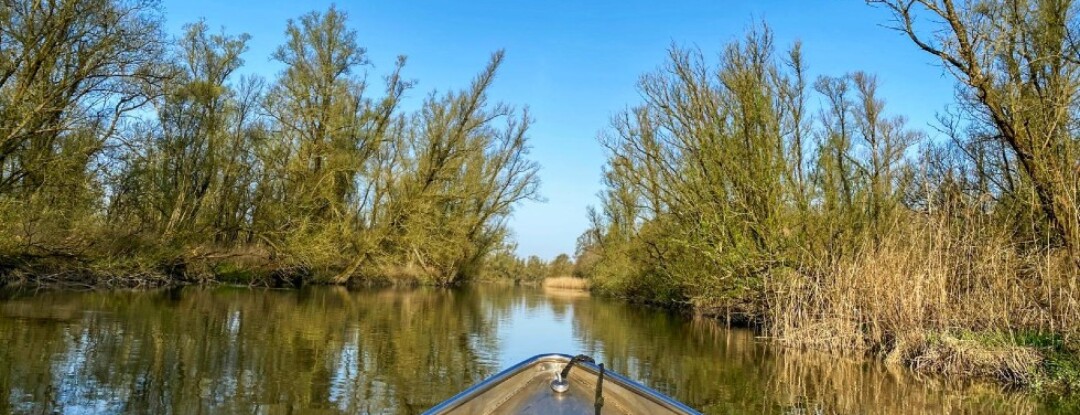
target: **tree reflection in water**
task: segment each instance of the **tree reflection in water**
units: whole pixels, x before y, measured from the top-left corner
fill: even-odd
[[[342,288],[314,288],[299,290],[254,290],[231,288],[191,288],[150,292],[52,292],[33,295],[5,294],[0,300],[0,412],[5,413],[368,413],[417,413],[522,358],[542,352],[590,353],[615,370],[709,413],[749,412],[754,413],[1033,413],[1046,410],[1034,397],[977,384],[968,385],[923,379],[866,360],[771,348],[744,330],[728,330],[711,320],[690,318],[574,293],[505,287],[476,287],[462,290],[425,289],[348,291]]]

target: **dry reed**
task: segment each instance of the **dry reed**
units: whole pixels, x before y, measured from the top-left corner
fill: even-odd
[[[902,363],[921,371],[993,377],[1014,384],[1029,384],[1041,361],[1039,352],[1016,341],[1014,336],[1035,333],[1050,333],[1068,338],[1080,329],[1075,272],[1068,264],[1068,258],[1054,253],[1021,253],[1005,234],[986,226],[952,226],[940,219],[921,217],[896,226],[889,238],[866,242],[860,255],[823,263],[814,273],[777,275],[770,279],[768,288],[767,333],[783,343],[837,351],[869,351],[886,355],[886,361]],[[960,340],[964,333],[976,333],[975,339]],[[991,342],[985,333],[1005,340]]]
[[[581,278],[566,276],[562,276],[560,277],[555,277],[545,278],[542,283],[543,287],[548,288],[572,289],[575,290],[589,290],[589,285],[588,280]]]

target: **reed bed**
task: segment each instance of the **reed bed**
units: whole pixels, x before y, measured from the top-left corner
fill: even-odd
[[[987,232],[988,227],[957,227],[935,220],[924,219],[897,226],[889,238],[867,242],[859,255],[823,264],[811,275],[792,273],[771,278],[766,316],[768,334],[784,344],[836,351],[865,351],[884,355],[887,362],[902,363],[918,371],[996,378],[1010,384],[1027,385],[1036,382],[1046,365],[1046,355],[1075,347],[1075,335],[1080,332],[1080,311],[1075,272],[1064,253],[1052,252],[1022,254],[1003,233]]]
[[[542,283],[543,288],[556,288],[561,289],[582,290],[584,291],[590,288],[588,280],[570,276],[563,276],[559,277],[555,277],[545,278]]]

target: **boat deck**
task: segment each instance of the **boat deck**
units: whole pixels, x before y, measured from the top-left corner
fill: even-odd
[[[463,392],[424,413],[427,414],[595,414],[595,392],[600,369],[596,366],[588,363],[578,363],[569,375],[570,388],[566,392],[556,393],[551,388],[551,382],[572,357],[565,355],[554,354],[537,356],[527,360]],[[603,384],[604,404],[601,411],[602,415],[627,414],[698,414],[694,410],[655,391],[607,370]]]

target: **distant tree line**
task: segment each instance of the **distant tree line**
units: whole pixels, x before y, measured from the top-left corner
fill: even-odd
[[[508,245],[492,254],[482,274],[480,279],[488,280],[511,281],[517,284],[535,285],[547,278],[551,278],[575,276],[574,272],[575,266],[569,255],[564,253],[557,255],[552,261],[546,261],[535,255],[531,255],[525,259],[516,255],[513,245]]]
[[[610,294],[751,320],[778,337],[795,337],[840,347],[895,347],[909,332],[957,329],[1029,330],[1071,333],[1077,331],[1080,266],[1080,39],[1077,4],[1063,0],[885,0],[868,2],[891,14],[893,29],[938,60],[957,81],[956,103],[941,114],[931,137],[885,106],[876,75],[862,71],[809,77],[799,43],[780,52],[768,27],[756,26],[741,40],[726,45],[715,61],[698,48],[673,47],[664,66],[639,78],[640,105],[617,114],[599,139],[608,153],[601,204],[590,212],[592,225],[579,239],[576,263],[580,273],[593,279],[593,287]]]
[[[529,112],[489,100],[488,91],[505,56],[499,50],[465,90],[429,94],[417,110],[402,109],[402,98],[415,85],[402,74],[407,60],[402,56],[382,78],[371,75],[369,58],[343,12],[333,8],[287,21],[284,43],[271,56],[284,69],[272,80],[240,74],[249,36],[210,29],[205,22],[190,23],[176,39],[163,33],[160,9],[154,0],[4,0],[0,5],[0,272],[51,269],[61,273],[102,274],[160,271],[179,278],[204,278],[238,270],[258,270],[284,278],[319,275],[334,283],[394,276],[438,284],[453,284],[480,273],[488,256],[508,243],[507,217],[518,202],[538,197],[538,165],[528,158]]]

